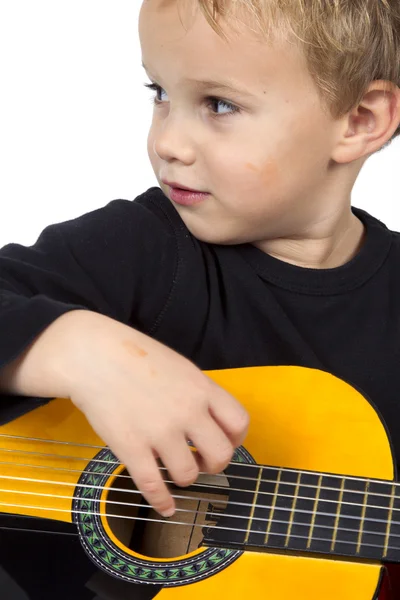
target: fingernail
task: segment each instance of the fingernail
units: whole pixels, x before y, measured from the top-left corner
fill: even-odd
[[[174,515],[175,511],[174,507],[165,511],[161,512],[162,516],[168,518]]]

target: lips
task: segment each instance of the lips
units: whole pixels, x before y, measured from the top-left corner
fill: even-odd
[[[207,198],[208,198],[209,194],[204,192],[196,192],[189,190],[170,187],[169,194],[170,199],[176,204],[187,207],[200,204]]]
[[[162,180],[163,183],[175,189],[180,189],[191,192],[196,193],[206,193],[200,190],[188,187],[177,182],[171,182],[167,180]]]

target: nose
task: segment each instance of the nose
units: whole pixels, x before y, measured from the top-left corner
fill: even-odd
[[[157,124],[153,130],[153,151],[159,158],[165,161],[178,160],[183,163],[190,164],[194,162],[195,158],[194,144],[190,134],[190,129],[189,125],[171,114],[163,120],[162,124]]]

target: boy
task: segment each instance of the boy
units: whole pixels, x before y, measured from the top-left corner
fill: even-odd
[[[196,479],[199,469],[215,473],[224,468],[247,432],[248,416],[236,400],[205,377],[200,370],[260,365],[293,364],[327,370],[361,388],[374,402],[390,426],[396,457],[400,459],[398,390],[400,386],[399,351],[400,322],[399,237],[367,213],[350,207],[351,191],[365,161],[400,133],[400,13],[397,4],[374,0],[354,0],[350,3],[295,0],[284,5],[276,1],[213,2],[235,12],[213,22],[207,1],[144,0],[139,27],[143,63],[156,93],[153,119],[148,140],[149,157],[161,189],[153,187],[133,202],[119,200],[73,221],[47,228],[33,248],[9,245],[0,252],[1,303],[0,382],[3,422],[37,406],[40,398],[69,397],[126,466],[145,498],[163,515],[173,515],[174,503],[155,465],[159,455],[176,484],[187,485]],[[192,439],[201,458],[196,462],[186,443]],[[62,597],[49,587],[39,598]],[[261,36],[258,25],[270,27],[268,36]],[[89,597],[77,588],[73,597]]]

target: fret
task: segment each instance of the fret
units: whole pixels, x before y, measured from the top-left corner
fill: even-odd
[[[320,475],[307,472],[302,472],[296,505],[293,516],[289,548],[295,550],[307,550],[311,539],[316,506],[319,494],[319,488],[322,478]]]
[[[385,550],[385,545],[387,533],[387,526],[389,515],[391,499],[392,484],[371,480],[369,487],[369,492],[367,508],[365,513],[364,528],[362,536],[360,555],[366,558],[381,559]]]
[[[276,506],[281,477],[282,475],[282,468],[278,472],[278,478],[277,478],[273,495],[271,499],[271,508],[265,537],[264,544],[268,544],[270,534]]]
[[[282,471],[277,469],[267,467],[263,467],[256,501],[252,519],[251,531],[247,541],[247,546],[264,546],[266,537],[271,527],[274,510],[281,477]]]
[[[365,499],[365,480],[355,478],[337,477],[326,475],[320,475],[322,481],[319,481],[318,488],[319,494],[316,495],[316,499],[313,509],[313,517],[307,546],[308,550],[322,553],[342,555],[355,556],[357,551],[357,545],[360,539],[360,530],[362,526],[363,499]]]
[[[259,469],[256,486],[253,499],[253,503],[251,509],[250,515],[248,523],[247,530],[244,542],[246,544],[248,543],[250,534],[251,532],[253,519],[256,506],[257,503],[258,505],[258,494],[263,473],[263,469],[261,466]]]
[[[341,477],[341,483],[338,501],[337,503],[335,520],[334,527],[333,535],[332,537],[331,552],[333,552],[335,548],[336,540],[341,509],[342,507],[342,502],[344,490],[345,479]]]
[[[343,493],[340,506],[340,513],[334,550],[335,554],[351,556],[356,556],[361,544],[366,510],[369,496],[368,495],[369,486],[365,480],[361,479],[345,478]]]
[[[388,518],[386,530],[385,539],[383,558],[387,557],[389,542],[390,530],[392,522],[393,512],[395,497],[396,486],[392,484],[391,492],[391,496],[390,500]]]
[[[391,562],[400,562],[400,487],[397,485],[391,485],[390,488],[391,495],[387,520],[388,524],[386,531],[384,547],[383,560]]]
[[[301,472],[298,472],[297,477],[292,504],[289,521],[288,529],[285,544],[286,548],[288,546],[292,530],[296,506],[298,499],[299,489],[301,478]]]
[[[318,483],[316,489],[316,493],[315,500],[313,504],[312,515],[309,534],[307,544],[307,549],[309,549],[311,544],[313,532],[314,531],[315,521],[317,508],[320,496],[322,478],[322,474],[318,478]]]
[[[328,475],[322,475],[322,480],[320,488],[319,498],[317,503],[311,542],[308,546],[309,551],[319,553],[331,553],[331,549],[335,527],[339,495],[340,497],[341,478]]]
[[[357,543],[357,548],[356,552],[359,554],[361,546],[361,541],[363,532],[365,517],[367,506],[368,497],[369,489],[369,481],[368,479],[365,483],[365,493],[364,493],[362,509],[361,514],[361,521]]]
[[[265,543],[270,547],[280,549],[286,548],[286,541],[288,533],[292,511],[293,498],[295,494],[298,476],[298,472],[290,470],[282,470],[273,501],[273,513],[271,509],[270,521],[268,524]]]

